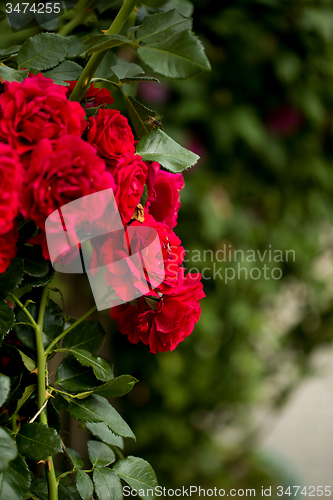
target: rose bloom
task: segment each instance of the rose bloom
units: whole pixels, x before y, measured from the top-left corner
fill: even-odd
[[[44,228],[46,218],[55,210],[72,201],[90,194],[110,188],[114,189],[114,180],[111,174],[107,172],[104,161],[99,157],[95,148],[80,138],[71,135],[67,135],[62,137],[52,145],[51,141],[47,139],[41,140],[33,151],[27,172],[22,198],[21,212],[24,217],[33,219],[40,228]]]
[[[139,203],[141,199],[146,181],[148,168],[146,164],[142,161],[142,157],[138,155],[132,155],[118,162],[114,167],[108,169],[114,177],[116,185],[115,197],[121,217],[124,223],[127,223],[132,218],[134,210]]]
[[[45,77],[41,74],[24,79],[22,83],[14,82],[10,83],[6,82],[4,93],[0,95],[0,109],[2,116],[0,123],[0,136],[4,142],[9,142],[19,155],[29,152],[34,148],[38,141],[44,138],[55,140],[66,134],[81,136],[86,126],[84,110],[79,103],[67,101],[66,92],[66,87],[54,84],[51,79]]]
[[[165,224],[158,222],[149,214],[145,212],[145,219],[143,223],[136,221],[131,224],[131,229],[147,226],[155,230],[159,236],[162,252],[161,256],[163,260],[165,275],[162,283],[157,288],[158,291],[164,293],[172,293],[174,288],[178,286],[180,266],[182,265],[185,255],[185,250],[181,245],[181,241],[171,228]],[[142,249],[147,244],[142,240],[140,243]]]
[[[10,231],[4,234],[0,235],[0,273],[4,273],[8,267],[11,261],[15,257],[17,249],[16,245],[18,238],[18,231],[15,225]]]
[[[198,321],[201,313],[200,300],[205,297],[200,274],[188,274],[174,293],[164,296],[151,307],[147,304],[145,297],[141,297],[136,301],[136,305],[129,304],[125,304],[112,308],[110,312],[111,317],[116,320],[119,329],[122,334],[127,335],[130,342],[137,344],[140,340],[145,344],[150,346],[150,352],[154,353],[170,351],[174,350],[179,343],[192,333],[194,326]],[[153,299],[150,299],[150,303],[153,304]]]
[[[108,104],[112,104],[114,101],[113,97],[111,96],[111,92],[105,88],[99,88],[95,87],[93,82],[87,90],[85,96],[86,103],[84,108],[87,109]],[[71,94],[77,82],[77,81],[66,82],[69,83],[69,87],[67,87],[67,95],[69,98]]]
[[[1,159],[0,166],[0,234],[6,233],[13,228],[14,220],[18,213],[19,203],[19,193],[21,189],[23,171],[22,166],[16,153],[10,146],[0,143],[0,155]]]
[[[177,224],[178,212],[181,205],[179,193],[184,187],[184,180],[181,173],[175,174],[161,169],[160,164],[156,162],[152,162],[149,166],[149,172],[148,177],[150,181],[150,184],[148,192],[147,207],[149,207],[149,213],[154,217],[156,221],[163,222],[173,229]]]
[[[118,160],[124,157],[131,156],[135,153],[134,136],[126,118],[116,109],[105,110],[100,108],[98,115],[89,118],[87,141],[94,145],[98,150],[100,154],[108,164],[113,166],[116,165]]]
[[[164,224],[156,222],[152,216],[146,213],[144,223],[135,221],[123,231],[112,231],[96,251],[100,258],[105,269],[105,278],[108,285],[113,288],[117,296],[125,302],[132,300],[139,294],[147,294],[149,290],[159,299],[159,293],[169,294],[174,292],[181,280],[180,269],[185,253],[180,241],[171,228]],[[94,266],[98,267],[95,261]]]

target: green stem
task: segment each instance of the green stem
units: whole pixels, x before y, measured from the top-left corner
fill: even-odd
[[[53,340],[45,350],[44,355],[46,361],[46,357],[55,345],[74,328],[84,320],[90,315],[97,309],[97,306],[95,305],[87,312],[81,317],[77,320],[57,337]]]
[[[45,311],[48,297],[48,288],[46,285],[43,290],[40,304],[37,324],[37,328],[35,328],[36,336],[37,360],[37,370],[38,392],[37,398],[38,404],[38,408],[41,408],[44,404],[46,400],[46,356],[44,356],[43,333],[43,327]],[[58,500],[58,489],[52,456],[51,456],[46,459],[46,473],[48,485],[48,490],[49,500]],[[47,425],[47,418],[46,411],[45,409],[39,414],[39,419],[41,423]]]
[[[10,296],[19,306],[24,312],[30,321],[31,322],[31,326],[33,327],[35,331],[37,330],[38,326],[36,322],[27,309],[21,302],[14,294],[11,294]]]
[[[83,22],[85,18],[87,13],[93,4],[94,4],[95,0],[90,0],[90,1],[86,6],[87,0],[83,0],[82,2],[79,2],[75,10],[77,12],[75,16],[66,24],[59,30],[58,34],[62,36],[67,36],[74,29]]]
[[[109,49],[94,53],[89,60],[80,77],[69,99],[71,100],[80,102],[85,93],[96,70],[107,53]],[[106,33],[106,35],[118,34],[126,22],[134,8],[138,0],[126,0],[123,4],[112,24]]]
[[[47,285],[43,290],[40,304],[36,333],[37,362],[38,395],[38,408],[41,408],[45,402],[46,398],[46,357],[44,356],[43,333],[43,325],[46,305],[48,294],[48,290]],[[44,410],[39,416],[40,422],[47,425],[47,418]]]

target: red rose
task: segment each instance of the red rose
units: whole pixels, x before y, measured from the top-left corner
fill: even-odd
[[[16,153],[10,146],[0,143],[0,156],[1,160],[0,165],[0,234],[6,233],[13,228],[14,220],[18,213],[19,201],[19,194],[22,182],[22,166]]]
[[[175,174],[162,170],[160,166],[157,162],[152,162],[149,166],[149,170],[153,170],[155,175],[152,180],[147,201],[147,207],[149,207],[149,213],[154,217],[156,221],[163,222],[173,229],[177,224],[178,212],[181,205],[179,199],[179,193],[184,187],[184,180],[182,174]]]
[[[180,240],[170,228],[166,225],[155,221],[152,216],[146,214],[144,223],[136,221],[126,228],[126,234],[123,230],[110,233],[100,247],[95,249],[105,268],[105,276],[106,282],[125,303],[131,300],[139,294],[145,295],[149,293],[159,298],[159,293],[168,294],[173,293],[177,288],[181,279],[180,272],[185,253]],[[96,255],[94,255],[95,262],[94,266],[97,267]]]
[[[44,228],[46,218],[55,210],[72,201],[92,193],[110,188],[114,189],[114,180],[111,174],[106,171],[105,163],[98,155],[96,149],[77,136],[67,135],[62,137],[52,145],[51,141],[44,139],[39,142],[32,154],[27,173],[25,187],[23,191],[21,212],[27,218],[32,218],[40,228]],[[92,213],[94,207],[88,207]]]
[[[4,234],[0,235],[0,273],[4,273],[8,267],[12,259],[15,257],[17,248],[16,249],[16,245],[18,238],[18,231],[15,225],[10,231]]]
[[[158,222],[149,214],[145,213],[145,219],[143,223],[136,221],[131,224],[130,228],[140,227],[148,226],[156,231],[159,237],[162,249],[162,256],[164,264],[164,269],[165,275],[162,283],[157,288],[158,291],[164,293],[172,293],[175,287],[177,287],[179,282],[179,272],[185,256],[185,250],[181,245],[181,241],[171,228],[165,224]],[[143,249],[146,244],[145,242],[141,242],[141,246]],[[153,268],[153,263],[151,263],[151,268]]]
[[[96,117],[90,117],[88,129],[87,140],[97,148],[100,154],[106,161],[109,165],[116,165],[117,161],[123,157],[131,156],[135,153],[134,138],[130,127],[126,118],[119,111],[114,109],[108,110],[101,109]]]
[[[117,165],[111,168],[110,171],[114,176],[116,187],[115,197],[123,222],[126,223],[132,218],[134,211],[142,196],[147,176],[148,167],[142,160],[141,156],[137,155],[132,155],[117,163]]]
[[[144,297],[139,298],[136,305],[126,304],[111,308],[110,314],[112,318],[116,320],[121,333],[128,336],[129,342],[136,343],[140,340],[145,344],[150,346],[150,352],[154,353],[170,351],[174,350],[176,346],[192,333],[194,326],[199,320],[201,312],[200,301],[205,295],[203,291],[200,274],[188,274],[180,285],[175,293],[169,295],[163,296],[161,300],[157,301],[153,309],[148,305]]]
[[[105,88],[95,88],[93,82],[90,87],[87,89],[85,97],[86,99],[85,109],[87,109],[99,106],[113,103],[115,99],[111,96],[111,92]],[[69,87],[67,87],[67,96],[70,96],[77,82],[77,81],[66,82],[69,83]]]
[[[14,147],[19,155],[23,154],[32,150],[40,139],[47,138],[53,141],[66,134],[73,134],[77,136],[81,136],[86,125],[84,118],[86,114],[78,102],[69,102],[66,96],[67,88],[54,84],[52,80],[40,74],[24,79],[22,83],[14,82],[5,84],[5,91],[0,97],[0,109],[2,113],[2,118],[0,122],[0,137]]]

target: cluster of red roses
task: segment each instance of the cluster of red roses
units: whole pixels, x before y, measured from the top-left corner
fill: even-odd
[[[103,109],[103,105],[112,104],[113,100],[109,91],[91,86],[86,95],[86,108],[101,106],[97,114],[85,120],[86,113],[81,104],[67,100],[74,85],[67,87],[59,86],[40,74],[18,82],[6,83],[0,98],[0,177],[1,181],[0,198],[0,273],[4,272],[15,255],[18,236],[17,222],[19,213],[25,220],[33,220],[39,229],[39,234],[28,242],[42,246],[44,258],[49,259],[45,235],[45,221],[51,213],[69,202],[112,187],[124,227],[146,226],[157,231],[162,248],[165,271],[164,281],[148,296],[143,296],[135,301],[111,308],[111,316],[117,321],[119,330],[135,343],[140,340],[150,347],[151,352],[172,350],[191,332],[200,315],[199,301],[204,295],[199,273],[183,275],[184,250],[179,239],[171,229],[176,226],[179,207],[179,192],[184,186],[182,175],[170,173],[161,169],[158,163],[146,163],[135,152],[134,136],[126,118],[117,109]],[[100,258],[110,262],[109,254],[119,249],[111,236],[106,238],[100,250]],[[148,196],[144,209],[139,204],[146,185]],[[140,217],[133,216],[139,205],[141,211]],[[107,273],[113,272],[109,265]]]

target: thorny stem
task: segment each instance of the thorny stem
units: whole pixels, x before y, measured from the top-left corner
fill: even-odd
[[[95,0],[90,0],[88,4],[86,0],[81,1],[83,2],[79,2],[75,9],[76,13],[72,19],[59,30],[58,34],[63,36],[67,36],[75,28],[85,19],[87,13],[92,6],[94,4]]]
[[[46,357],[44,353],[43,334],[43,329],[44,319],[48,296],[48,287],[45,286],[42,293],[37,322],[35,320],[27,309],[15,295],[11,294],[12,299],[15,301],[25,314],[30,321],[30,323],[35,332],[37,356],[37,398],[38,408],[41,409],[45,404],[47,398],[46,387]],[[46,473],[48,485],[48,490],[49,500],[58,500],[58,490],[52,456],[51,456],[46,459]],[[39,417],[40,423],[47,425],[47,417],[45,409],[40,412]]]
[[[43,327],[45,311],[48,297],[48,288],[46,284],[43,290],[39,310],[36,333],[37,361],[37,368],[38,394],[37,398],[38,402],[38,409],[42,408],[46,400],[46,356],[44,355],[43,334]],[[58,485],[57,485],[52,455],[46,459],[46,472],[48,487],[49,500],[58,500]],[[47,425],[47,417],[45,409],[39,414],[39,419],[41,423]]]
[[[80,102],[85,93],[96,70],[108,51],[108,49],[97,52],[92,55],[82,73],[69,99],[72,101],[76,101]],[[106,33],[106,35],[118,34],[126,22],[135,7],[137,0],[125,0],[115,19]]]

